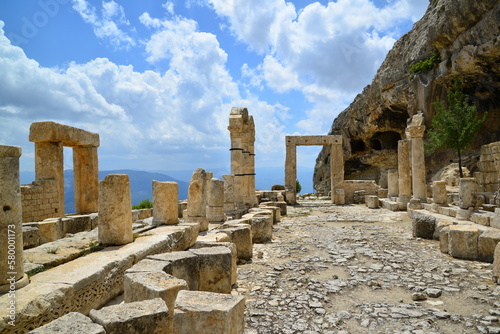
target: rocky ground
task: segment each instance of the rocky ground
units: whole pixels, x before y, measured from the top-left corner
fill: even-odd
[[[246,296],[246,334],[265,333],[325,333],[500,333],[500,287],[492,282],[491,264],[458,260],[440,252],[438,242],[411,238],[411,221],[405,212],[393,212],[382,209],[371,210],[362,205],[334,206],[327,202],[303,202],[297,206],[288,208],[288,214],[274,229],[272,243],[254,245],[254,257],[252,261],[238,266],[238,288],[233,292]]]

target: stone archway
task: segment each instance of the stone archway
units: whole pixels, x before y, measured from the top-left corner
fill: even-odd
[[[334,192],[334,187],[338,184],[344,181],[344,160],[342,146],[342,136],[336,135],[328,135],[326,136],[286,136],[286,150],[285,173],[285,184],[287,192],[286,200],[290,204],[296,204],[296,180],[297,176],[296,159],[296,146],[330,146],[330,166],[331,194],[332,202],[333,204]]]
[[[83,214],[98,212],[98,156],[97,149],[100,144],[99,134],[49,121],[32,123],[30,129],[29,140],[35,143],[35,180],[49,180],[55,183],[55,201],[51,204],[53,212],[47,217],[64,216],[64,190],[63,147],[73,147],[73,153],[74,185],[76,214]]]

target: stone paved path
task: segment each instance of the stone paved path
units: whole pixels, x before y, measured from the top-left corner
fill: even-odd
[[[396,213],[382,209],[371,210],[362,205],[346,206],[334,206],[326,202],[302,202],[299,206],[289,208],[289,214],[275,227],[273,243],[254,245],[254,258],[252,262],[238,266],[238,293],[247,296],[246,323],[246,333],[302,333],[306,334],[323,333],[500,333],[500,286],[494,284],[491,278],[491,264],[458,260],[440,252],[438,242],[411,238],[411,222],[405,213]]]

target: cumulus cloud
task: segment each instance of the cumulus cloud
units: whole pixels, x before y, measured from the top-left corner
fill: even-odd
[[[121,27],[129,26],[130,24],[125,15],[124,8],[113,0],[108,2],[104,1],[102,4],[101,15],[99,15],[97,9],[85,0],[73,0],[73,9],[79,13],[79,14],[85,22],[93,26],[95,35],[99,38],[108,40],[113,46],[127,49],[128,48],[136,45],[136,41],[125,31]]]
[[[250,82],[258,82],[264,78],[267,87],[282,93],[292,90],[301,90],[305,99],[313,103],[315,107],[306,113],[307,118],[297,125],[307,131],[329,130],[323,118],[331,114],[329,122],[341,111],[337,107],[345,105],[346,98],[351,98],[370,82],[387,53],[401,33],[398,28],[402,22],[413,22],[422,15],[428,3],[416,0],[397,0],[388,2],[385,7],[379,8],[370,0],[340,0],[323,5],[316,1],[299,10],[284,0],[262,0],[262,4],[240,0],[209,0],[210,4],[217,14],[226,19],[233,34],[252,49],[264,55],[262,63],[254,68],[245,67],[243,73],[248,78],[253,78]],[[321,91],[321,101],[316,101],[318,94],[313,92]],[[323,126],[312,126],[315,122]]]

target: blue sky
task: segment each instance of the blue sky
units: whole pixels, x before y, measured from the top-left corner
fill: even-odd
[[[33,0],[29,1],[1,1],[0,6],[0,144],[22,146],[21,170],[34,170],[33,143],[27,141],[31,122],[50,120],[100,133],[99,169],[177,170],[229,168],[229,133],[227,128],[231,106],[248,107],[256,122],[256,166],[284,166],[284,135],[326,134],[333,120],[371,80],[394,42],[411,28],[414,22],[422,16],[429,2],[425,0],[340,0],[336,1],[220,0],[156,1]],[[319,148],[300,148],[298,165],[313,166]],[[64,167],[72,168],[68,161]]]

